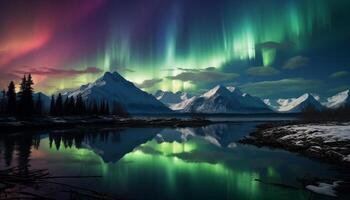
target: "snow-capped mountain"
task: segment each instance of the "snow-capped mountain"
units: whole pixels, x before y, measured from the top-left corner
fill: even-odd
[[[175,93],[168,91],[166,91],[158,90],[154,95],[157,99],[158,100],[162,102],[164,104],[170,107],[171,105],[179,103],[192,97],[193,96],[189,94],[184,92],[179,91]]]
[[[350,103],[349,90],[345,90],[345,91],[339,93],[333,96],[328,98],[326,103],[324,104],[329,108],[333,109],[340,108],[346,106],[350,106]]]
[[[187,112],[210,113],[243,113],[272,112],[272,110],[261,100],[248,94],[243,94],[238,88],[232,87],[226,87],[219,85],[199,96],[195,96],[171,107],[175,110],[179,110],[182,112]]]
[[[312,95],[308,93],[305,94],[297,98],[285,99],[281,99],[277,100],[277,102],[280,106],[279,105],[278,111],[283,112],[296,113],[301,112],[305,109],[310,107],[316,110],[320,111],[324,109],[324,108],[318,100]]]
[[[84,85],[77,89],[69,92],[64,93],[63,95],[68,97],[81,95],[84,99],[90,102],[94,101],[98,102],[103,100],[109,102],[112,106],[115,102],[120,104],[125,110],[131,114],[154,113],[168,113],[173,112],[159,101],[152,95],[145,92],[136,87],[133,83],[124,79],[121,75],[116,72],[106,72],[103,76],[94,82]]]

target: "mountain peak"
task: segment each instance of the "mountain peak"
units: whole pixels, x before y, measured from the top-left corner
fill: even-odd
[[[311,107],[317,110],[322,110],[323,108],[323,107],[320,103],[313,95],[309,93],[306,93],[297,98],[289,100],[284,100],[279,109],[279,111],[284,112],[300,112],[306,108],[309,107]]]
[[[138,88],[132,83],[123,78],[119,73],[115,72],[105,72],[102,77],[101,77],[96,81],[80,87],[81,88],[68,92],[67,91],[67,96],[74,96],[81,95],[85,99],[90,102],[94,102],[107,101],[111,105],[117,103],[121,105],[127,112],[132,113],[166,113],[171,112],[167,107],[160,102],[153,96],[143,91]]]
[[[105,72],[103,76],[102,76],[100,80],[104,80],[107,81],[111,80],[116,81],[122,81],[120,80],[124,81],[125,80],[119,73],[115,71],[116,72],[107,72],[109,71]]]
[[[239,88],[232,86],[227,86],[226,88],[232,93],[234,93],[240,96],[244,95],[243,94],[240,90]]]
[[[337,108],[345,106],[350,105],[349,90],[345,90],[341,92],[340,92],[333,96],[328,98],[327,100],[328,102],[326,103],[327,107],[332,108]]]
[[[231,92],[225,87],[221,85],[218,85],[216,86],[203,94],[202,97],[209,98],[217,94],[223,95],[228,94]]]

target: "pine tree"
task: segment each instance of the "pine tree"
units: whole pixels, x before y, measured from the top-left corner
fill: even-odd
[[[63,102],[61,93],[59,93],[57,98],[56,101],[56,107],[55,105],[56,113],[59,117],[60,116],[63,114]]]
[[[92,114],[97,115],[98,115],[98,111],[99,111],[96,101],[94,101],[93,105]]]
[[[121,117],[128,117],[129,115],[122,106],[122,105],[117,102],[114,102],[113,105],[113,112],[112,112],[113,114],[118,116]]]
[[[100,105],[99,114],[104,115],[105,113],[105,102],[106,101],[102,100]]]
[[[55,98],[53,94],[51,97],[50,110],[50,114],[51,116],[55,116],[56,115],[56,111],[55,107],[56,103],[55,105]]]
[[[25,75],[24,75],[20,84],[20,90],[18,94],[19,100],[18,114],[23,115],[26,113],[26,84],[27,80]]]
[[[85,109],[84,102],[81,95],[78,95],[76,98],[76,105],[75,103],[76,114],[81,115],[84,113]]]
[[[6,96],[6,92],[4,89],[2,92],[2,96],[0,100],[0,114],[6,114],[7,112],[7,103]]]
[[[8,114],[10,115],[14,115],[16,111],[16,98],[15,85],[13,81],[11,81],[8,87],[8,90],[6,96],[7,94],[7,109],[6,109]]]
[[[71,115],[75,114],[75,100],[73,96],[71,96],[69,100],[69,107],[68,111],[69,109],[68,113]]]
[[[32,85],[34,84],[32,78],[31,74],[29,74],[27,79],[25,91],[26,91],[26,101],[27,113],[25,114],[30,115],[32,115],[34,110],[34,108],[33,93],[34,93]]]
[[[105,114],[108,115],[110,114],[109,103],[110,102],[106,101],[106,107]]]
[[[68,96],[67,96],[64,102],[63,107],[63,114],[66,115],[70,115],[69,106],[69,100]]]

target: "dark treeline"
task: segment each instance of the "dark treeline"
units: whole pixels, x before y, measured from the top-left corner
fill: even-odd
[[[311,121],[330,121],[334,120],[339,121],[349,121],[350,119],[350,105],[346,105],[335,109],[332,109],[328,108],[321,111],[318,111],[310,107],[305,108],[301,114],[301,118],[304,120]]]
[[[9,83],[7,91],[3,89],[0,104],[0,114],[12,116],[21,116],[25,117],[35,115],[42,115],[42,104],[40,94],[38,99],[34,103],[33,95],[34,91],[32,86],[34,84],[30,73],[28,76],[24,76],[20,84],[20,89],[17,94],[15,88],[15,83],[12,81]]]
[[[78,95],[75,99],[73,96],[69,97],[65,97],[64,100],[60,92],[55,99],[54,95],[51,96],[50,111],[50,115],[55,116],[79,115],[104,115],[115,114],[110,110],[108,101],[103,100],[99,102],[99,103],[95,101],[91,103],[84,101],[81,95]]]
[[[6,166],[11,166],[11,165],[14,160],[16,164],[19,168],[21,172],[26,173],[28,169],[32,148],[37,149],[39,148],[40,140],[40,135],[24,134],[22,135],[0,135],[0,154],[3,154],[0,157],[0,163],[2,162],[1,157],[2,157]]]
[[[28,76],[24,76],[20,84],[20,88],[17,94],[15,84],[12,80],[9,84],[7,90],[3,90],[0,99],[0,115],[10,116],[27,117],[45,115],[57,116],[88,115],[107,115],[111,114],[127,118],[128,114],[119,103],[113,101],[112,105],[107,101],[105,100],[88,102],[83,99],[81,95],[78,95],[75,99],[73,96],[69,97],[63,97],[60,92],[56,97],[52,94],[50,106],[49,110],[46,110],[44,107],[42,98],[40,92],[35,100],[34,100],[33,96],[34,92],[33,85],[34,84],[30,73]]]
[[[15,165],[19,167],[25,173],[28,169],[31,153],[33,148],[37,150],[40,146],[40,135],[29,134],[21,135],[0,135],[0,163],[4,162],[3,163],[7,166]],[[120,130],[116,130],[110,131],[111,130],[100,131],[97,135],[95,131],[89,131],[85,130],[83,131],[73,131],[68,134],[55,132],[53,133],[49,133],[49,147],[59,150],[61,148],[83,148],[83,143],[92,144],[99,142],[105,142],[109,140],[116,144],[120,142]]]
[[[81,95],[77,95],[76,99],[73,96],[69,97],[63,97],[60,92],[56,98],[53,94],[51,98],[50,109],[50,115],[55,116],[59,116],[82,115],[107,115],[111,114],[120,116],[125,117],[129,115],[122,107],[122,106],[117,103],[113,103],[112,108],[110,108],[109,102],[105,100],[88,102],[83,99]]]

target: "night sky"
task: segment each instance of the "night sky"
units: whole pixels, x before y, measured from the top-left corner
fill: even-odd
[[[247,0],[243,1],[225,0],[206,1],[201,0],[68,0],[0,0],[0,86],[4,89],[10,80],[18,80],[26,73],[32,73],[36,84],[35,89],[49,94],[59,91],[76,87],[94,80],[106,71],[116,71],[148,92],[153,92],[159,89],[173,91],[184,91],[199,93],[218,84],[239,86],[243,91],[265,98],[293,97],[308,92],[324,95],[331,95],[350,87],[350,11],[350,1],[346,0]]]

